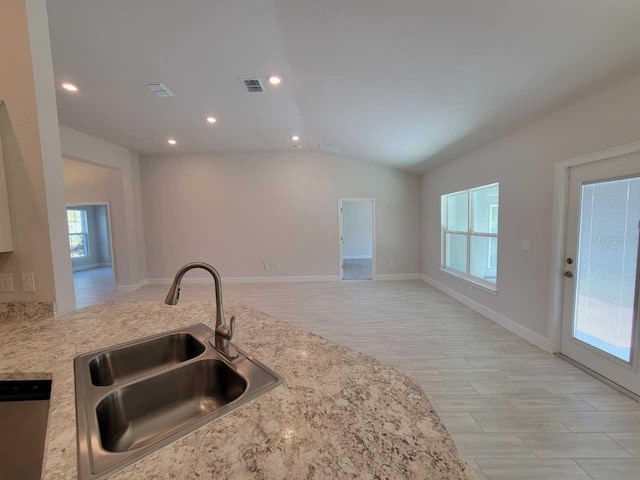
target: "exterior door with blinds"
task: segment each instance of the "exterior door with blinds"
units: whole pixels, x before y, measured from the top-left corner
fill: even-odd
[[[638,341],[638,316],[639,268],[638,241],[640,222],[640,153],[570,168],[568,222],[565,258],[565,280],[562,328],[561,353],[634,393],[640,395],[640,385]]]

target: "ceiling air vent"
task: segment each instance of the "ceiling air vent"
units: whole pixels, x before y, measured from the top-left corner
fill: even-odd
[[[320,143],[319,146],[319,150],[332,153],[339,153],[341,152],[341,148],[339,145],[324,143]]]
[[[240,79],[241,82],[244,88],[247,93],[264,93],[264,88],[260,79]]]
[[[153,82],[147,82],[142,84],[152,92],[152,93],[158,97],[171,97],[176,95],[166,87],[163,83]]]

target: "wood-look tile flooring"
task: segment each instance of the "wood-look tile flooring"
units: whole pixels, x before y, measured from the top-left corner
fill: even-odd
[[[116,293],[113,276],[113,269],[110,267],[100,267],[98,268],[78,271],[73,273],[74,286],[76,297],[76,307],[79,309],[97,303],[110,296]]]
[[[463,454],[480,479],[507,480],[640,479],[640,405],[560,359],[539,349],[421,281],[364,281],[281,284],[237,284],[224,286],[225,301],[247,304],[296,325],[389,363],[415,377],[430,397]],[[104,295],[105,300],[162,300],[169,286],[150,285],[133,293]],[[212,299],[213,286],[183,285],[181,301]],[[236,328],[242,328],[241,317]]]

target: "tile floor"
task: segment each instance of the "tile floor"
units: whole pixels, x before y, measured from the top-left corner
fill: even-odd
[[[74,286],[76,297],[76,304],[77,308],[82,308],[99,302],[103,299],[115,294],[116,292],[113,277],[113,270],[110,266],[91,269],[74,272]]]
[[[246,284],[224,285],[225,301],[247,304],[308,330],[385,361],[414,376],[429,395],[462,452],[480,479],[499,480],[636,480],[640,479],[640,405],[558,358],[537,348],[444,294],[420,281],[376,281],[279,284]],[[101,297],[105,300],[164,300],[168,285],[151,285],[129,294],[111,293]],[[181,301],[212,298],[212,286],[184,285]],[[236,328],[243,328],[241,317]]]
[[[373,274],[372,270],[372,259],[343,259],[343,280],[359,280],[372,279]]]

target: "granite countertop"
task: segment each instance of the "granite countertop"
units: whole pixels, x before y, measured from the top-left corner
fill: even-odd
[[[283,384],[234,411],[142,459],[109,478],[117,479],[329,479],[421,478],[433,480],[468,479],[473,477],[427,397],[414,380],[386,364],[242,305],[225,306],[227,318],[236,314],[236,333],[233,342],[284,377]],[[53,380],[43,471],[44,479],[76,479],[76,433],[73,358],[77,355],[196,323],[214,324],[215,304],[207,302],[185,302],[173,307],[149,301],[100,304],[57,319],[0,322],[0,379],[49,378]]]

